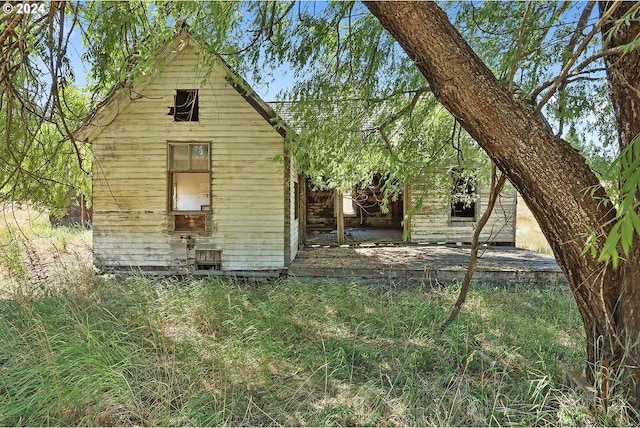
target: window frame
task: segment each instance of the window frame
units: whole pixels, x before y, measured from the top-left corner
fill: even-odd
[[[199,122],[199,94],[198,89],[176,89],[176,92],[174,96],[173,117],[175,122]],[[184,105],[178,106],[178,99],[181,94],[186,94],[186,100]],[[194,94],[192,102],[190,99],[190,94]]]
[[[463,170],[459,168],[451,169],[452,183],[450,193],[449,215],[449,219],[451,223],[470,222],[477,222],[478,211],[479,195],[477,189],[477,177],[473,174],[467,177],[463,176]],[[455,207],[458,203],[463,205],[464,201],[455,201],[455,197],[458,193],[456,189],[460,189],[462,186],[466,186],[465,193],[471,197],[471,201],[469,207],[465,207],[461,210],[456,210]],[[456,211],[462,213],[470,209],[473,210],[473,215],[455,215]]]
[[[211,142],[195,141],[167,141],[167,209],[169,220],[168,224],[170,232],[202,234],[208,232],[212,211],[211,207],[212,193],[211,149]],[[207,187],[208,199],[207,204],[202,204],[200,210],[182,210],[176,209],[174,202],[175,195],[174,182],[175,174],[207,174]],[[206,168],[193,168],[194,164],[192,146],[206,146]],[[186,168],[176,167],[174,157],[175,147],[188,147],[187,152],[187,163]],[[197,216],[202,218],[197,220],[198,223],[203,222],[204,224],[202,228],[193,229],[178,227],[178,225],[189,221],[191,216]],[[178,220],[179,217],[183,217],[182,219]]]

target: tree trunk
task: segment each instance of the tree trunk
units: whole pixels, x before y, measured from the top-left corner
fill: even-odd
[[[632,140],[640,135],[640,53],[636,49],[630,53],[605,57],[610,96],[616,119],[620,146],[621,150],[631,144]],[[618,346],[626,345],[631,356],[628,364],[637,367],[630,370],[637,384],[640,361],[640,338],[637,333],[640,323],[640,261],[640,238],[635,234],[629,258],[621,263],[621,279],[619,304],[614,308],[613,319],[618,331],[634,342],[629,344],[622,342]],[[637,6],[637,2],[624,2],[616,4],[602,0],[599,4],[601,16],[615,6],[610,21],[603,26],[604,49],[629,44],[640,37],[640,23],[637,19],[631,20],[614,32],[614,22],[621,19],[629,13],[632,8]],[[640,388],[636,387],[634,391],[636,405],[640,405]],[[635,196],[636,203],[640,202],[640,195]]]
[[[640,297],[626,269],[615,270],[581,254],[587,238],[594,231],[598,237],[597,245],[600,249],[616,215],[610,204],[602,204],[608,198],[598,179],[587,165],[584,158],[564,140],[556,137],[543,117],[535,112],[534,107],[513,97],[506,86],[502,85],[468,45],[435,2],[365,2],[367,6],[401,45],[426,78],[436,97],[456,118],[485,151],[521,194],[534,215],[551,246],[557,261],[567,278],[583,321],[587,339],[588,378],[594,380],[594,371],[604,366],[614,369],[623,365],[639,366],[637,341],[640,331],[640,323],[636,322],[640,308]],[[634,376],[636,368],[624,373],[626,386],[634,389],[630,395],[636,396]],[[638,267],[638,258],[624,264]],[[623,346],[632,347],[632,352],[625,354]],[[637,247],[632,256],[639,257]]]

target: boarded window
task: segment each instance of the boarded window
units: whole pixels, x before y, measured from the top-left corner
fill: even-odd
[[[206,143],[170,143],[168,147],[169,183],[169,209],[173,217],[173,231],[206,231],[206,215],[211,209],[211,199],[210,194],[211,184],[210,157],[210,145]]]
[[[451,221],[475,221],[476,215],[476,202],[477,198],[476,189],[476,181],[474,176],[465,176],[462,172],[462,170],[454,170],[452,173],[453,178],[451,208]]]
[[[199,121],[199,114],[198,89],[178,89],[174,98],[174,107],[172,112],[170,108],[170,114],[173,113],[174,121]]]
[[[222,261],[221,254],[222,250],[196,250],[195,254],[196,258],[196,263],[199,269],[208,270],[220,270]]]

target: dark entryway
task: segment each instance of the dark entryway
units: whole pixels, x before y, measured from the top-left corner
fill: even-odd
[[[365,242],[402,242],[404,209],[403,192],[394,200],[385,199],[382,189],[385,184],[385,178],[379,174],[374,177],[373,184],[366,186],[358,186],[348,193],[340,193],[334,190],[329,190],[316,187],[307,180],[306,185],[306,240],[308,244],[337,242],[342,243]],[[340,229],[344,230],[343,240],[339,242],[338,233]]]

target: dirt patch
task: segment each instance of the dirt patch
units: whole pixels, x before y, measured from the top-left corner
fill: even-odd
[[[77,227],[51,227],[47,214],[29,208],[12,205],[5,205],[0,210],[0,284],[9,285],[14,285],[19,282],[24,283],[31,282],[42,285],[46,285],[50,279],[71,270],[76,270],[80,267],[86,269],[90,269],[92,265],[92,235],[90,230]]]

